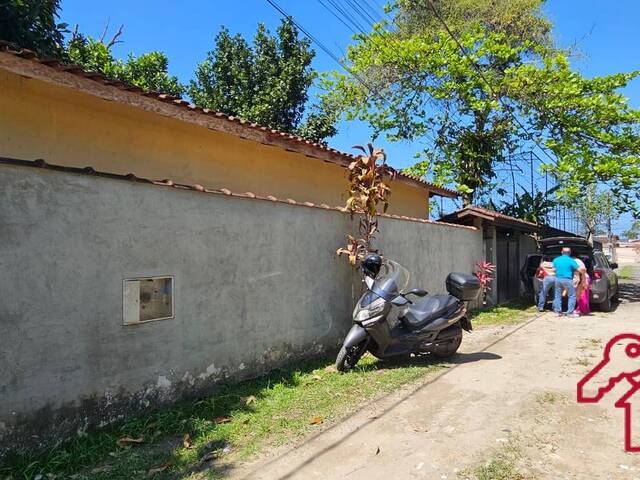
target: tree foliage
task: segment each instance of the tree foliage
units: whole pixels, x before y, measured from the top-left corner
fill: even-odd
[[[443,31],[444,27],[438,17],[434,14],[431,4],[435,6],[440,16],[444,19],[451,30],[458,34],[468,33],[476,29],[479,24],[490,32],[504,33],[518,38],[522,41],[528,40],[537,44],[551,45],[550,33],[552,24],[542,15],[541,9],[546,0],[396,0],[393,9],[396,13],[395,23],[401,36],[410,36],[414,34],[424,34],[430,32],[434,35]]]
[[[242,118],[256,123],[292,133],[299,133],[309,139],[317,141],[334,134],[335,115],[321,104],[308,113],[306,123],[302,123],[308,98],[308,92],[316,77],[316,73],[310,66],[315,54],[308,40],[299,38],[298,31],[290,18],[282,21],[275,36],[270,34],[263,24],[259,25],[251,46],[240,34],[233,35],[224,27],[216,37],[214,49],[209,52],[206,59],[199,64],[189,88],[189,94],[196,104]]]
[[[68,24],[58,22],[60,7],[60,0],[0,0],[0,39],[14,43],[19,46],[33,50],[42,56],[50,56],[57,57],[63,54],[64,34]]]
[[[370,252],[378,252],[372,244],[378,231],[378,213],[387,211],[391,190],[387,180],[393,179],[396,174],[395,170],[386,164],[386,155],[382,149],[376,149],[369,143],[366,149],[360,145],[355,147],[364,153],[355,158],[348,167],[349,179],[348,198],[346,204],[346,208],[353,218],[354,213],[359,216],[358,237],[347,235],[347,246],[337,249],[337,256],[346,255],[350,264],[354,266]]]
[[[640,220],[634,220],[629,229],[628,229],[622,233],[624,237],[628,239],[633,240],[640,238]]]
[[[180,97],[186,89],[179,82],[176,76],[171,76],[168,72],[168,59],[164,53],[155,51],[136,56],[130,53],[125,61],[113,57],[110,48],[115,41],[106,43],[102,40],[97,40],[81,34],[75,33],[66,47],[67,58],[73,63],[80,65],[86,70],[102,73],[109,78],[137,86],[145,90],[171,94]]]
[[[492,201],[491,207],[495,210],[510,216],[543,225],[548,223],[550,213],[559,205],[554,195],[555,191],[560,187],[556,186],[545,192],[538,191],[533,194],[524,189],[520,194],[516,193],[513,203],[503,202],[500,207],[496,207]]]
[[[589,185],[605,181],[617,194],[619,209],[631,209],[630,196],[640,191],[640,139],[638,132],[640,113],[630,108],[619,91],[639,72],[586,79],[570,69],[565,53],[551,49],[545,39],[548,32],[548,21],[537,18],[535,10],[542,2],[522,0],[524,24],[515,31],[509,22],[488,14],[487,5],[504,5],[505,20],[514,16],[504,2],[478,2],[486,8],[470,12],[470,19],[463,15],[456,26],[456,16],[468,2],[461,0],[440,1],[440,5],[453,5],[452,23],[457,30],[455,40],[429,16],[420,16],[426,0],[399,1],[393,28],[378,24],[370,34],[360,36],[348,50],[347,61],[352,75],[336,73],[328,83],[334,98],[347,112],[347,117],[369,122],[375,135],[384,134],[391,140],[410,140],[424,147],[410,173],[431,177],[437,183],[454,185],[463,193],[465,203],[470,203],[492,188],[497,166],[518,147],[530,145],[532,138],[546,145],[558,159],[554,172],[561,186],[557,193],[566,203],[576,198]]]
[[[579,220],[583,227],[587,237],[591,242],[594,235],[598,233],[598,227],[603,224],[608,225],[618,216],[614,195],[611,191],[599,191],[595,185],[591,185],[584,191],[582,195],[573,202],[572,207],[576,213]]]

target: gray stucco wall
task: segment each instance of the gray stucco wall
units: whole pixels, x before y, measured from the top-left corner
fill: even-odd
[[[337,211],[268,202],[27,167],[0,165],[0,440],[18,442],[37,432],[46,441],[90,425],[109,422],[132,410],[210,391],[213,384],[254,376],[296,358],[334,349],[349,326],[354,294],[359,290],[359,278],[345,262],[332,255],[353,226],[348,216]],[[482,257],[481,234],[473,230],[390,219],[381,219],[384,252],[414,270],[414,283],[435,293],[444,290],[444,278],[450,270],[472,271],[473,262]],[[175,318],[132,326],[122,325],[122,282],[125,278],[170,275],[174,276]]]

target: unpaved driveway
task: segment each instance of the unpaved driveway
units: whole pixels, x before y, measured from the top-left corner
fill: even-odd
[[[625,390],[626,385],[612,392],[601,405],[576,404],[576,382],[600,359],[603,345],[614,335],[624,332],[640,332],[640,284],[630,284],[624,290],[623,301],[613,314],[598,313],[577,319],[560,318],[548,312],[516,328],[485,330],[466,337],[456,364],[418,389],[408,388],[367,407],[345,421],[308,440],[295,448],[238,468],[232,473],[232,477],[256,479],[409,479],[414,478],[443,479],[472,478],[478,467],[493,460],[497,470],[518,472],[523,478],[568,479],[640,479],[640,455],[623,452],[623,411],[614,407],[614,402]]]

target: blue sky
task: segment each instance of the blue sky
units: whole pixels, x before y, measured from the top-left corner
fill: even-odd
[[[151,1],[112,0],[107,2],[88,2],[81,0],[62,0],[61,19],[73,26],[79,23],[80,31],[93,36],[100,36],[108,20],[112,30],[124,23],[123,42],[114,48],[114,55],[124,57],[128,53],[140,54],[152,50],[161,50],[169,56],[170,71],[186,83],[191,77],[196,64],[203,59],[213,44],[213,40],[221,25],[251,38],[259,21],[274,31],[281,17],[265,0],[239,0],[232,2],[219,0]],[[545,10],[555,25],[554,36],[561,47],[577,44],[580,55],[573,60],[574,66],[587,76],[591,76],[640,69],[639,42],[637,32],[637,24],[640,17],[640,2],[636,0],[620,0],[605,2],[601,0],[548,0]],[[352,33],[325,10],[317,0],[277,0],[278,4],[305,28],[339,56],[350,42]],[[343,122],[340,126],[340,134],[330,141],[331,145],[344,151],[350,151],[353,144],[367,143],[370,133],[364,124]],[[414,149],[410,144],[391,144],[381,141],[376,144],[385,147],[393,166],[400,168],[411,165]],[[315,45],[317,54],[313,65],[319,72],[341,68]],[[636,80],[625,91],[633,107],[640,108],[640,80]],[[616,230],[627,228],[631,217],[627,215],[616,222]],[[381,5],[384,0],[369,0],[370,5]]]

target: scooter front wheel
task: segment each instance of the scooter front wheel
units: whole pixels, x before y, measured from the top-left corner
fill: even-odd
[[[337,356],[335,364],[336,369],[341,372],[346,372],[354,368],[363,354],[365,350],[365,342],[361,342],[363,343],[350,347],[342,346]]]

